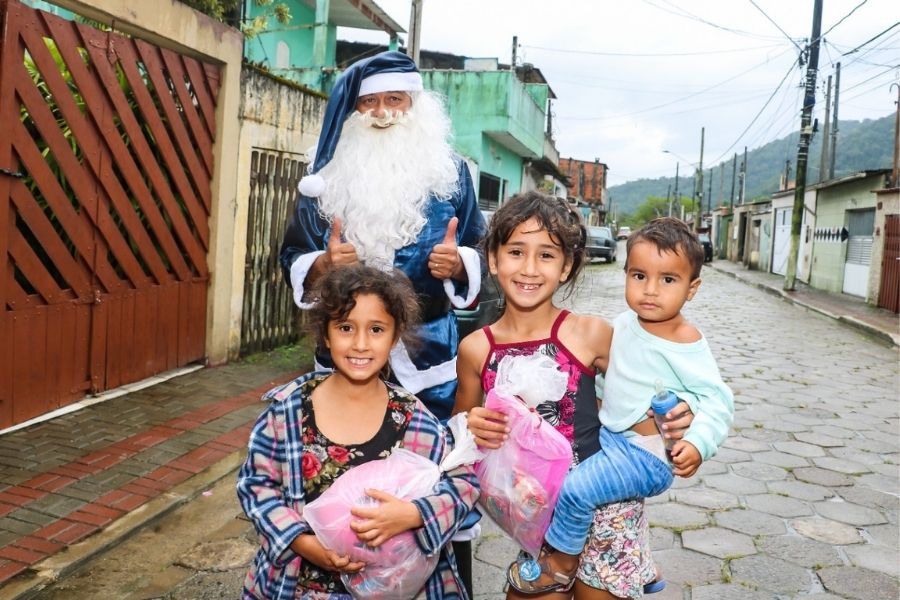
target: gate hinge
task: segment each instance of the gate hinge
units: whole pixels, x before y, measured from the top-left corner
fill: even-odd
[[[0,168],[0,174],[10,176],[16,178],[23,178],[27,175],[24,173],[4,168]]]

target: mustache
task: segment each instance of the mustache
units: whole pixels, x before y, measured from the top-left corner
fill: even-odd
[[[402,111],[387,111],[380,117],[375,116],[372,110],[361,113],[355,113],[355,117],[359,119],[366,125],[381,128],[386,128],[398,124],[404,123],[408,119],[408,114]]]

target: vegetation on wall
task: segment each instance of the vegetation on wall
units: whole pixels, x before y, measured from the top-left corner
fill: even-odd
[[[247,38],[251,38],[265,31],[270,27],[270,18],[282,24],[288,24],[292,18],[289,8],[285,3],[272,0],[254,0],[255,5],[264,10],[252,19],[244,20],[242,8],[245,0],[179,0],[183,3],[209,16],[241,30]]]

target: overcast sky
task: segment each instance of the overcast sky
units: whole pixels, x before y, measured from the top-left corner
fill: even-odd
[[[700,131],[705,126],[704,168],[730,158],[746,145],[752,149],[799,129],[804,69],[795,63],[811,32],[814,0],[453,0],[424,0],[421,48],[475,57],[496,57],[506,64],[511,60],[512,36],[519,36],[518,61],[531,63],[541,70],[558,98],[553,105],[556,144],[562,156],[606,162],[610,169],[609,186],[644,177],[674,176],[676,161],[681,162],[681,174],[689,173],[700,157]],[[900,3],[896,0],[824,0],[816,116],[823,121],[825,82],[841,61],[840,119],[879,118],[894,112],[900,69]],[[409,26],[409,0],[374,0],[405,29]],[[340,28],[338,38],[387,43],[387,34]],[[795,147],[785,149],[785,158],[796,159]]]

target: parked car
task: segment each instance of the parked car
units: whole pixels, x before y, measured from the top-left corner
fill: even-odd
[[[617,244],[609,227],[601,226],[587,226],[587,237],[586,252],[588,259],[598,258],[602,258],[609,262],[616,262]]]
[[[457,320],[460,340],[470,333],[487,325],[494,323],[500,316],[502,301],[502,295],[493,276],[486,272],[482,280],[480,293],[474,305],[465,309],[455,309]],[[482,210],[485,219],[488,223],[493,211]]]
[[[704,252],[704,262],[711,262],[713,259],[713,246],[709,234],[705,232],[698,233],[698,238],[703,248]]]
[[[616,240],[622,240],[627,239],[631,233],[631,230],[629,226],[623,226],[618,229]]]

